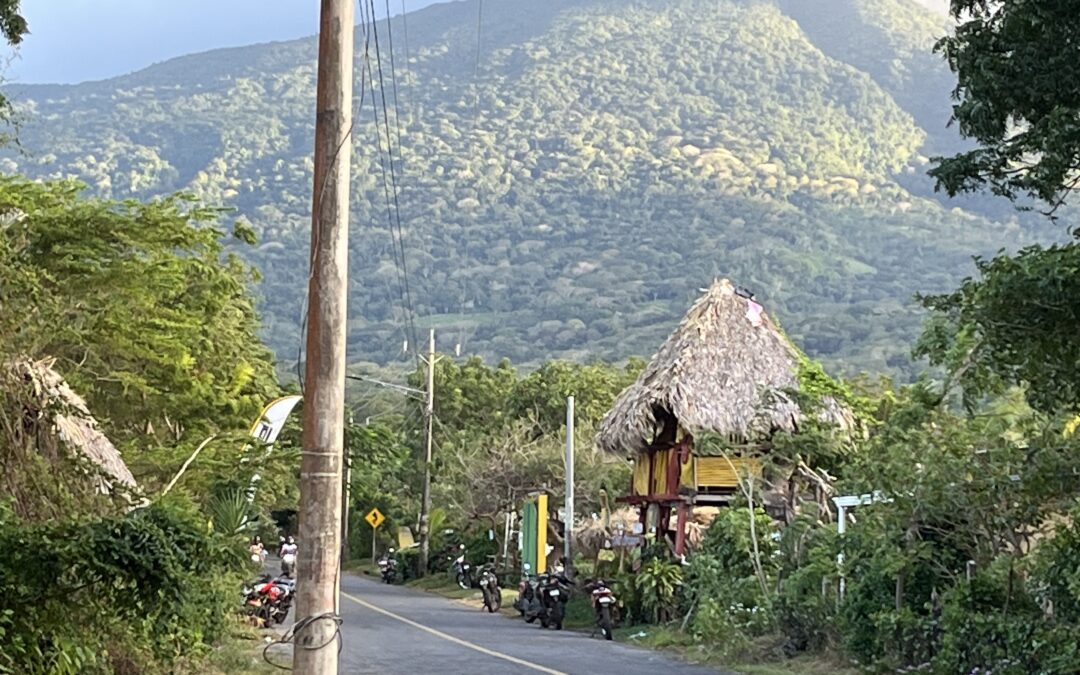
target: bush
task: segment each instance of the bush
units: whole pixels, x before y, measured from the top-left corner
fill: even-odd
[[[655,623],[662,623],[671,619],[672,614],[677,607],[683,575],[681,567],[677,564],[654,558],[643,565],[635,580],[635,585],[640,596],[643,609]]]
[[[243,565],[242,545],[208,533],[200,518],[182,508],[157,504],[123,516],[43,525],[24,525],[0,513],[0,549],[6,553],[0,560],[0,629],[6,646],[0,653],[0,670],[24,673],[105,673],[117,671],[164,672],[181,658],[201,654],[225,631],[227,617],[236,605],[237,578],[231,574]]]

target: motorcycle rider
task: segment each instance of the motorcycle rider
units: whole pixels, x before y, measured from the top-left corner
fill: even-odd
[[[264,562],[266,556],[266,552],[260,536],[256,535],[252,539],[249,549],[249,553],[252,563],[261,564]]]
[[[282,561],[282,572],[287,576],[291,576],[295,567],[296,556],[298,548],[291,534],[280,547],[279,556]]]

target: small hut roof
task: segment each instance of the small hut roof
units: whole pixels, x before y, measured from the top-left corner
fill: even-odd
[[[802,412],[788,392],[799,390],[799,353],[758,304],[738,293],[727,279],[715,282],[693,305],[683,320],[661,347],[635,383],[623,391],[601,423],[596,442],[603,451],[627,455],[645,451],[662,427],[665,416],[674,416],[681,428],[691,433],[712,432],[743,442],[762,440],[777,430],[796,431]],[[827,412],[843,425],[844,411],[833,402],[826,405]]]
[[[137,483],[117,449],[99,428],[97,422],[89,412],[86,402],[72,390],[61,375],[54,369],[52,360],[39,361],[21,360],[8,364],[9,371],[13,378],[24,383],[39,415],[51,420],[57,438],[65,447],[99,467],[105,474],[99,487],[102,492],[112,492],[114,486],[122,485],[133,489]]]

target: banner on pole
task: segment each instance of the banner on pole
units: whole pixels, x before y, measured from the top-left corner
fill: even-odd
[[[303,398],[298,395],[291,395],[276,399],[265,407],[259,418],[251,428],[250,435],[267,444],[272,444],[279,435],[289,415],[295,407]]]

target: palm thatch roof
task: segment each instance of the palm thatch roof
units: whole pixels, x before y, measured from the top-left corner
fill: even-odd
[[[3,386],[11,392],[18,391],[16,398],[26,418],[24,425],[30,424],[39,429],[38,450],[46,454],[57,454],[65,451],[78,458],[86,460],[101,471],[93,478],[100,493],[109,494],[120,488],[136,488],[136,481],[116,448],[102,432],[83,399],[71,389],[64,379],[54,368],[54,360],[34,361],[26,359],[7,363]],[[49,437],[41,440],[40,435]]]
[[[596,442],[600,449],[625,456],[643,452],[654,442],[667,423],[676,422],[679,428],[694,435],[707,431],[745,444],[764,440],[777,430],[796,431],[803,414],[791,393],[799,389],[800,354],[758,304],[725,279],[715,282],[694,304],[680,324],[661,347],[635,383],[623,391],[601,423]],[[834,400],[825,405],[825,415],[840,426],[848,426],[850,417]]]

